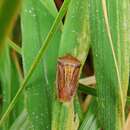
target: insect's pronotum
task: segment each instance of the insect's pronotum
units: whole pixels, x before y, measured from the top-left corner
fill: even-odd
[[[81,67],[80,61],[74,57],[70,55],[65,55],[67,56],[61,57],[58,59],[57,72],[57,94],[60,101],[65,102],[71,101],[71,100],[75,94],[75,93],[77,89],[77,85],[79,76],[80,65]]]

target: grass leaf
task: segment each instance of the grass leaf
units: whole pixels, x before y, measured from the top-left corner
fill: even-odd
[[[85,117],[83,121],[80,126],[79,130],[99,130],[99,128],[97,118],[98,107],[97,103],[96,98],[93,98],[86,113]]]
[[[4,113],[8,106],[11,100],[11,64],[10,60],[9,51],[8,45],[5,45],[3,49],[2,48],[2,52],[0,56],[0,79],[1,83],[2,95],[3,101],[2,110],[2,114]],[[2,128],[4,130],[8,130],[10,123],[10,118],[8,118],[8,119],[5,123]]]
[[[102,127],[107,130],[115,129],[118,130],[122,130],[124,123],[124,110],[126,98],[126,94],[128,82],[128,61],[126,60],[128,55],[128,37],[123,33],[127,33],[127,29],[126,28],[123,24],[128,16],[127,14],[128,10],[127,4],[129,0],[123,1],[123,2],[119,0],[115,1],[108,1],[104,0],[100,1],[96,0],[98,1],[90,1],[91,18],[90,16],[91,23],[91,27],[92,31],[91,30],[92,45],[94,58],[94,62],[96,74],[96,79],[97,85],[96,83],[99,108],[99,120],[101,124]],[[125,84],[123,84],[124,80],[123,76],[124,78],[125,76]],[[125,69],[124,71],[122,68],[122,64]],[[124,55],[123,53],[124,51],[125,53]],[[121,55],[123,54],[123,58]],[[113,4],[110,3],[112,2]],[[110,64],[105,64],[108,63]],[[113,113],[112,115],[110,114]]]
[[[12,100],[18,90],[22,79],[23,78],[21,72],[22,71],[18,69],[20,69],[20,65],[19,65],[17,56],[15,52],[10,53],[12,54],[11,57],[11,98]],[[19,115],[23,109],[24,107],[24,94],[22,94],[19,98],[17,103],[16,105],[12,111],[10,117],[11,115],[11,122],[10,120],[11,124],[16,120],[16,119]]]
[[[37,65],[38,65],[42,58],[43,54],[45,54],[45,51],[47,48],[51,39],[53,38],[51,37],[55,35],[54,34],[56,31],[60,22],[65,14],[66,11],[69,3],[69,0],[65,0],[65,1],[54,22],[53,23],[53,24],[43,44],[35,58],[29,70],[28,69],[28,74],[27,72],[26,76],[22,82],[19,89],[16,94],[14,98],[13,98],[6,111],[3,115],[0,121],[0,126],[2,125],[7,118],[9,114],[15,105],[18,100],[18,98],[22,92],[25,87],[26,87],[27,83],[35,69]]]
[[[24,109],[20,114],[19,116],[15,121],[9,130],[19,130],[24,123],[27,118],[28,118],[28,114],[26,109]]]
[[[18,8],[19,10],[21,0],[12,0],[11,2],[7,0],[2,0],[0,3],[0,50],[4,41],[5,42],[6,37],[10,32],[14,21],[18,13]]]
[[[50,129],[51,108],[52,92],[53,88],[52,87],[54,83],[55,79],[56,60],[57,58],[59,45],[60,37],[60,33],[57,32],[55,36],[51,41],[51,46],[49,46],[44,57],[40,63],[35,70],[27,86],[27,109],[31,120],[33,125],[36,130],[41,130],[46,129],[44,130]],[[23,43],[22,47],[23,55],[23,60],[25,76],[28,71],[32,63],[42,44],[42,42],[46,37],[51,27],[54,20],[54,18],[50,15],[46,9],[39,1],[31,0],[30,1],[26,0],[24,2],[24,3],[22,15],[22,31]]]
[[[8,40],[8,45],[13,49],[19,54],[22,55],[21,48],[12,41],[9,39]]]
[[[50,13],[53,17],[57,17],[56,16],[58,12],[55,5],[54,0],[40,0],[44,5],[48,11],[49,13],[50,11]]]

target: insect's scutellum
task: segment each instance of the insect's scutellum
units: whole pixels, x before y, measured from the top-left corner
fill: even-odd
[[[61,57],[58,59],[57,72],[57,93],[59,100],[63,102],[67,102],[71,101],[71,100],[75,94],[76,90],[77,90],[77,86],[79,75],[80,67],[81,65],[79,60],[74,57],[70,55],[65,55],[67,56]]]

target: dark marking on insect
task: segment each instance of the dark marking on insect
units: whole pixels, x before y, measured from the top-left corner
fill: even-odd
[[[70,55],[66,55],[66,56],[61,57],[58,59],[57,72],[57,93],[58,97],[61,102],[67,102],[71,101],[71,100],[75,94],[76,93],[78,81],[80,68],[81,65],[79,60],[74,57]]]

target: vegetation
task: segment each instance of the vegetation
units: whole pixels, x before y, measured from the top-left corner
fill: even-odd
[[[129,36],[130,32],[130,18],[129,14],[130,2],[129,0],[108,0],[54,0],[14,0],[10,1],[6,0],[1,0],[0,3],[0,130],[128,130],[129,121],[130,93],[129,77],[130,63],[130,40]],[[59,82],[65,87],[57,78],[58,70],[58,58],[68,55],[70,55],[78,60],[81,64],[76,94],[68,101],[61,101],[58,97],[57,91]],[[70,78],[74,81],[73,85],[76,85],[76,75]],[[64,76],[67,71],[61,74]],[[64,91],[63,94],[67,94]]]

